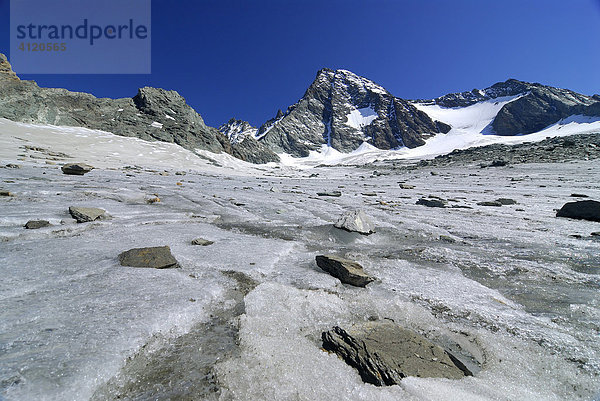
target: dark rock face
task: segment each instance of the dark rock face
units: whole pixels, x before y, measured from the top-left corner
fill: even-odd
[[[69,211],[72,217],[77,220],[78,223],[89,222],[97,220],[103,218],[106,211],[102,209],[98,208],[77,207],[69,206]]]
[[[169,245],[158,247],[136,248],[123,252],[119,256],[119,261],[122,266],[139,267],[162,269],[167,268],[174,268],[178,267],[178,263],[171,253]]]
[[[316,258],[316,262],[319,267],[333,276],[339,279],[343,283],[353,285],[353,286],[364,287],[371,282],[375,280],[374,278],[365,273],[361,265],[353,261],[335,256],[336,255],[318,255]]]
[[[402,378],[409,376],[424,377],[439,377],[451,379],[459,379],[472,374],[460,361],[442,348],[418,334],[400,327],[391,322],[385,321],[376,321],[357,324],[346,330],[336,326],[331,330],[322,333],[323,348],[334,353],[343,358],[346,363],[358,370],[363,381],[378,386],[386,386],[399,384]]]
[[[95,167],[82,163],[77,163],[75,164],[67,164],[61,167],[61,169],[65,175],[83,175],[91,171]]]
[[[375,83],[345,70],[336,70],[322,69],[304,95],[297,103],[289,107],[284,116],[279,112],[277,117],[264,124],[259,130],[257,135],[260,141],[276,152],[285,152],[298,157],[308,156],[310,150],[317,150],[323,145],[328,145],[342,152],[350,152],[356,149],[365,141],[380,149],[392,149],[404,146],[412,148],[425,144],[423,140],[441,132],[448,132],[450,127],[442,123],[431,120],[428,115],[415,108],[410,102],[395,97]]]
[[[588,96],[582,95],[572,91],[535,84],[528,84],[527,94],[518,99],[503,106],[491,124],[496,134],[506,136],[531,133],[539,131],[563,119],[572,115],[582,114],[596,116],[600,116],[596,100]]]
[[[45,227],[50,226],[50,225],[49,221],[43,220],[30,220],[23,226],[27,229],[37,229]]]
[[[600,222],[600,202],[591,200],[583,200],[585,201],[568,202],[557,212],[556,217],[563,217]]]

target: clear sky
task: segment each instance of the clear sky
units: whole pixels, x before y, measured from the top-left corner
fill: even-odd
[[[215,0],[152,0],[152,75],[21,75],[25,79],[34,79],[42,86],[89,92],[100,97],[133,97],[140,86],[153,86],[177,90],[203,117],[208,125],[217,126],[233,117],[248,120],[254,125],[259,125],[300,98],[321,67],[348,69],[379,83],[396,96],[404,98],[432,98],[448,93],[486,87],[509,78],[567,88],[586,94],[600,93],[600,0],[389,0],[385,1],[333,0]],[[0,0],[0,52],[9,54],[9,0]]]

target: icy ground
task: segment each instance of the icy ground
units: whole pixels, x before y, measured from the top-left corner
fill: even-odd
[[[0,126],[0,164],[19,163],[21,168],[0,168],[0,189],[12,192],[13,197],[0,197],[0,264],[3,278],[0,284],[0,400],[172,399],[283,400],[592,400],[600,393],[600,301],[599,292],[600,239],[589,235],[600,230],[599,223],[555,218],[555,211],[578,192],[600,200],[600,166],[597,161],[487,168],[396,168],[389,164],[372,169],[353,167],[324,167],[307,169],[256,167],[233,161],[225,168],[165,144],[132,144],[132,138],[105,137],[113,142],[102,149],[86,130],[76,145],[65,140],[61,152],[99,167],[85,176],[64,176],[58,166],[68,158],[26,127],[7,136],[7,126]],[[378,387],[363,383],[355,370],[321,348],[320,335],[323,330],[373,318],[390,318],[441,343],[458,343],[483,364],[481,372],[461,380],[406,378],[400,386]],[[347,287],[316,267],[314,255],[333,252],[358,260],[378,280],[365,288]],[[133,247],[169,245],[182,269],[158,270],[121,267],[116,255]],[[353,235],[331,227],[342,211],[362,207],[378,227],[372,236]],[[77,225],[67,213],[70,205],[105,208],[111,219]],[[415,205],[417,198],[432,195],[448,199],[450,205],[472,207],[437,209]],[[476,202],[512,197],[516,206],[480,207]],[[25,230],[22,224],[31,219],[47,219],[54,225],[37,230]],[[200,236],[215,242],[209,246],[192,246],[189,241]],[[341,190],[341,198],[316,196],[316,192]],[[399,182],[416,186],[412,189],[400,189]],[[137,145],[148,149],[136,158]],[[161,202],[146,202],[157,196]]]

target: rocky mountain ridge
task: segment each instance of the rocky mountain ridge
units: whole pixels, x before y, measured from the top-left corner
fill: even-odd
[[[479,102],[496,99],[502,97],[517,96],[521,97],[503,106],[496,116],[492,124],[493,131],[498,135],[507,136],[529,134],[539,131],[557,122],[562,119],[573,115],[600,116],[600,95],[589,96],[565,89],[557,88],[536,83],[531,83],[510,79],[504,82],[499,82],[483,90],[475,89],[465,92],[449,94],[435,99],[425,100],[415,100],[414,103],[433,104],[448,108],[467,107]]]
[[[260,163],[264,160],[274,161],[279,160],[274,153],[254,141],[244,141],[231,143],[225,135],[215,128],[206,125],[201,117],[185,100],[178,92],[148,87],[140,88],[133,98],[112,99],[106,98],[97,98],[90,94],[69,91],[65,89],[41,88],[33,81],[19,80],[3,54],[0,58],[0,117],[19,122],[72,126],[78,126],[106,131],[122,136],[135,137],[145,140],[175,143],[192,151],[199,149],[217,153],[223,152],[254,163]]]
[[[365,143],[380,149],[413,148],[423,145],[427,139],[435,135],[448,133],[452,128],[447,122],[436,120],[414,105],[437,105],[444,108],[465,108],[481,102],[510,97],[515,99],[503,105],[491,123],[491,127],[496,134],[507,136],[534,133],[572,115],[600,116],[600,95],[588,96],[568,90],[512,79],[494,84],[489,88],[445,95],[435,99],[408,100],[397,97],[375,82],[346,70],[321,69],[314,80],[300,100],[257,128],[242,120],[232,119],[217,129],[206,125],[200,115],[175,91],[146,87],[140,88],[134,97],[119,99],[97,98],[90,94],[69,91],[65,89],[41,88],[33,81],[20,80],[14,72],[5,56],[0,54],[0,117],[22,122],[83,127],[102,130],[123,136],[137,137],[145,140],[171,142],[193,151],[200,149],[216,153],[224,152],[242,160],[259,164],[280,161],[278,153],[287,153],[296,157],[304,157],[326,145],[344,153],[352,152]]]

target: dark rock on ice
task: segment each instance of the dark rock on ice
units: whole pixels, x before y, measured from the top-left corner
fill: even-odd
[[[206,246],[211,245],[215,242],[201,238],[197,238],[191,241],[192,246],[193,245],[195,245]]]
[[[579,219],[600,222],[600,202],[591,200],[586,200],[584,201],[568,202],[557,212],[556,217],[565,217],[575,219]]]
[[[406,189],[408,190],[416,188],[414,187],[416,186],[402,183],[398,185],[402,189]]]
[[[363,210],[353,210],[355,211],[350,211],[343,214],[334,225],[336,228],[343,229],[350,232],[357,232],[361,234],[367,235],[371,234],[375,232],[375,226],[368,217]]]
[[[339,191],[327,191],[325,192],[318,192],[317,195],[320,196],[339,197],[343,196],[341,195],[343,194]]]
[[[339,279],[343,283],[353,285],[353,286],[364,287],[376,279],[365,273],[361,265],[356,262],[333,255],[318,255],[316,258],[316,262],[319,267],[333,276]]]
[[[573,193],[569,196],[571,197],[584,198],[588,198],[588,195],[575,193]]]
[[[481,206],[500,207],[504,204],[498,201],[481,201],[483,202],[478,202],[477,205]]]
[[[50,225],[49,221],[43,220],[30,220],[23,226],[27,229],[37,229],[45,227],[50,226]]]
[[[63,166],[61,168],[64,174],[71,175],[83,175],[91,171],[95,167],[82,163],[75,163],[71,164],[67,164]]]
[[[99,219],[103,218],[105,215],[105,210],[99,208],[77,207],[71,206],[69,208],[69,212],[73,218],[77,220],[78,223],[89,222]]]
[[[336,326],[331,330],[322,333],[323,348],[337,354],[348,364],[358,370],[363,381],[378,386],[386,386],[399,384],[402,379],[408,376],[425,377],[438,377],[452,379],[457,379],[472,375],[468,368],[449,352],[420,335],[388,321],[375,321],[356,324],[346,330]]]
[[[5,190],[0,190],[0,196],[5,197],[10,197],[15,195],[9,191]]]
[[[495,202],[497,202],[501,204],[502,205],[513,205],[518,203],[514,200],[509,198],[500,198],[495,200]]]
[[[441,200],[437,199],[432,199],[420,198],[416,203],[417,205],[421,205],[429,207],[432,207],[445,208],[446,206],[445,202]]]
[[[161,269],[178,267],[178,263],[171,253],[169,246],[156,247],[136,248],[123,252],[119,255],[119,261],[122,266],[143,267]]]

